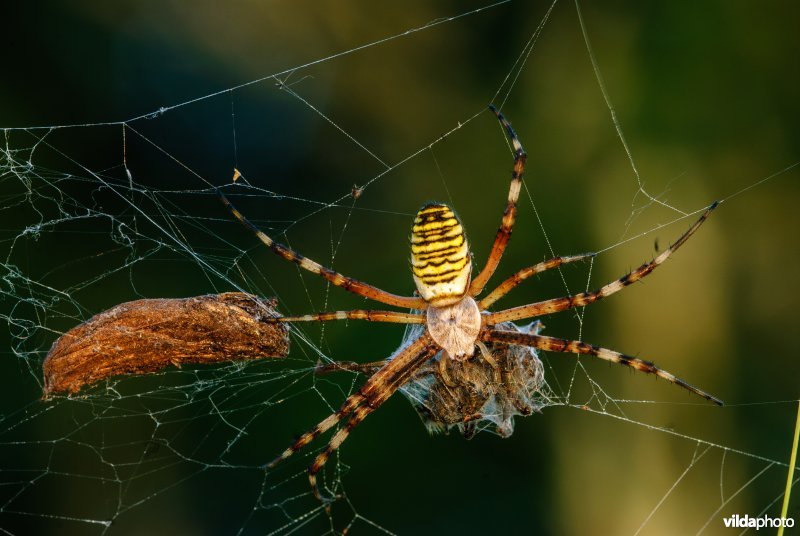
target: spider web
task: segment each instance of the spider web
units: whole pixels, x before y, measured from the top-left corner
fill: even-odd
[[[38,36],[4,70],[22,83],[2,88],[19,107],[6,115],[0,164],[3,252],[1,313],[8,326],[0,422],[0,527],[4,533],[417,533],[453,531],[588,533],[718,533],[730,514],[778,516],[797,400],[798,365],[789,338],[797,321],[797,248],[781,230],[797,228],[797,68],[788,6],[609,7],[503,1],[393,7],[272,5],[268,13],[233,6],[225,15],[202,6],[190,13],[98,7],[76,12],[55,4],[43,20],[21,11],[8,17]],[[456,434],[430,437],[405,399],[395,396],[357,429],[327,467],[321,485],[342,498],[327,509],[312,497],[304,470],[326,439],[319,440],[267,475],[261,467],[301,433],[332,412],[364,379],[352,373],[315,376],[317,362],[385,359],[402,343],[403,327],[355,322],[295,325],[288,359],[173,369],[153,376],[111,379],[70,398],[41,401],[41,363],[57,336],[115,304],[147,297],[182,297],[236,290],[277,297],[283,314],[370,307],[370,303],[329,286],[272,255],[226,213],[213,191],[221,185],[245,215],[274,237],[328,266],[396,293],[411,293],[406,241],[416,207],[433,198],[453,204],[466,224],[477,263],[484,261],[503,208],[512,157],[486,103],[501,105],[528,151],[528,170],[513,238],[496,279],[552,255],[598,251],[596,258],[526,282],[494,309],[595,288],[649,259],[681,234],[714,198],[725,201],[707,224],[656,274],[604,303],[543,319],[547,335],[584,340],[649,359],[728,402],[727,408],[714,408],[662,381],[574,356],[543,355],[550,407],[518,422],[511,439],[480,432],[470,443]]]

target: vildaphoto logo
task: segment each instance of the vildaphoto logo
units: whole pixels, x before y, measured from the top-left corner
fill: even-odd
[[[758,530],[762,528],[778,528],[780,527],[791,528],[795,526],[794,518],[789,517],[785,518],[781,517],[776,517],[772,518],[766,515],[759,517],[751,517],[746,514],[742,516],[735,514],[729,517],[723,518],[725,528],[754,528]]]

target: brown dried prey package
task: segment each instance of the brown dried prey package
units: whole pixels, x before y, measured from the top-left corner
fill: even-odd
[[[286,325],[267,321],[278,316],[275,299],[266,299],[244,293],[232,292],[179,299],[145,299],[124,303],[98,314],[67,332],[55,341],[44,362],[44,397],[62,393],[73,394],[98,381],[115,376],[145,374],[160,371],[171,365],[216,363],[286,356],[290,347]]]

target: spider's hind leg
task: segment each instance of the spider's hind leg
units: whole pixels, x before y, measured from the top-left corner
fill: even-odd
[[[495,107],[490,105],[490,110],[496,115],[498,120],[504,129],[513,149],[514,157],[514,165],[505,209],[495,239],[484,267],[478,275],[472,280],[468,293],[471,297],[478,295],[483,289],[496,270],[502,257],[510,238],[515,221],[517,209],[517,204],[522,184],[526,160],[526,154],[514,130],[505,118]]]
[[[424,309],[426,305],[425,301],[418,297],[406,297],[393,294],[358,280],[345,276],[310,259],[296,252],[292,249],[275,241],[258,228],[243,215],[221,191],[217,189],[216,192],[221,201],[233,216],[265,245],[275,253],[285,259],[308,271],[318,275],[332,284],[341,287],[350,292],[385,304],[412,309]]]

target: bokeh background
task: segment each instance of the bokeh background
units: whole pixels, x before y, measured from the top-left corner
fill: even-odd
[[[674,4],[615,2],[580,6],[596,58],[646,191],[681,212],[695,212],[718,198],[726,202],[676,256],[647,281],[587,310],[582,326],[570,312],[545,320],[547,334],[584,340],[647,358],[727,401],[727,408],[712,408],[664,382],[600,363],[585,362],[590,379],[615,398],[656,402],[607,404],[569,356],[548,356],[549,382],[562,396],[575,378],[568,405],[520,420],[510,440],[485,433],[468,442],[456,435],[429,437],[406,401],[396,396],[355,431],[329,475],[348,495],[328,516],[308,494],[302,457],[266,480],[257,468],[336,406],[358,378],[313,380],[314,348],[335,359],[371,361],[389,355],[400,342],[402,327],[361,324],[304,326],[288,362],[169,373],[99,385],[77,400],[40,401],[40,362],[59,333],[118,303],[144,297],[182,297],[239,289],[279,297],[284,312],[363,307],[364,303],[275,258],[226,215],[207,186],[229,184],[235,166],[254,188],[227,187],[242,212],[310,257],[396,293],[411,292],[407,240],[413,213],[428,199],[451,201],[466,224],[478,263],[485,258],[505,201],[511,157],[494,119],[486,112],[428,150],[426,145],[486,107],[550,6],[542,2],[512,2],[297,70],[289,69],[486,5],[479,2],[272,2],[14,3],[5,7],[0,128],[88,124],[80,128],[5,131],[2,177],[3,339],[0,360],[0,528],[9,533],[205,534],[340,531],[349,526],[352,533],[581,533],[632,534],[723,533],[722,515],[777,513],[787,460],[800,386],[796,342],[798,277],[798,198],[800,147],[798,6],[787,2]],[[599,285],[650,259],[691,224],[676,211],[645,199],[596,80],[574,3],[557,3],[503,107],[529,152],[529,167],[517,226],[499,276],[554,254],[604,250],[595,261],[530,281],[500,304],[510,306]],[[278,72],[297,97],[271,79],[215,94]],[[298,96],[373,152],[369,155]],[[353,186],[370,182],[357,202],[347,196]],[[161,109],[124,129],[118,122]],[[221,400],[230,423],[212,409]]]

